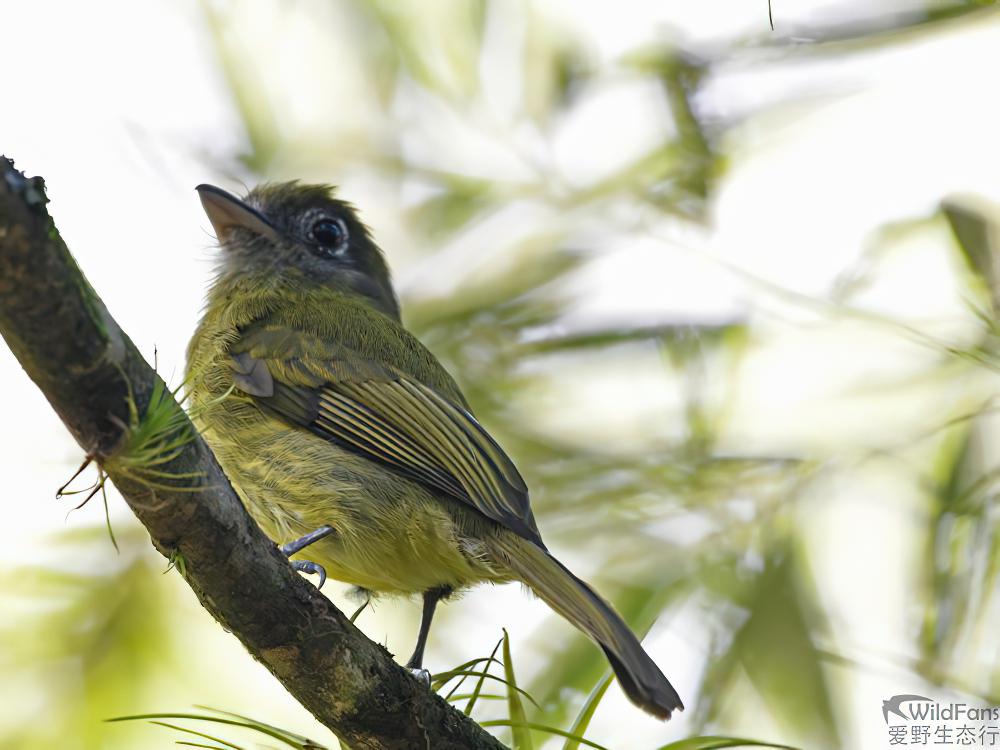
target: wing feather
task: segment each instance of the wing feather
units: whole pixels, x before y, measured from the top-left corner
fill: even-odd
[[[463,502],[488,517],[544,548],[529,503],[527,488],[513,463],[465,407],[418,381],[379,363],[368,363],[356,356],[332,356],[325,360],[315,356],[261,357],[259,349],[236,354],[233,366],[237,386],[270,414],[403,474]],[[261,388],[270,379],[274,389]],[[247,373],[254,373],[250,384]]]

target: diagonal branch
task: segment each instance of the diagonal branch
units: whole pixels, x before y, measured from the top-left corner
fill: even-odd
[[[0,334],[84,450],[106,470],[163,555],[182,560],[185,578],[206,609],[244,644],[308,710],[352,748],[503,748],[495,738],[411,677],[385,649],[367,639],[330,601],[298,575],[249,517],[210,452],[129,338],[121,331],[72,258],[48,214],[42,178],[26,179],[6,158],[0,157]],[[115,458],[152,401],[157,409],[168,409],[174,426],[189,436],[158,465],[154,483]]]

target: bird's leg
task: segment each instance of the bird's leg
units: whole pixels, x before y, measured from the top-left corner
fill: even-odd
[[[332,534],[335,530],[330,526],[323,526],[297,539],[280,546],[279,550],[287,557],[297,553],[306,547]],[[319,578],[318,588],[322,588],[326,580],[326,573],[324,568],[317,563],[306,560],[289,561],[291,566],[294,570],[311,574],[317,574]]]
[[[430,672],[422,668],[424,651],[435,609],[438,602],[452,593],[452,588],[445,586],[425,591],[423,595],[423,609],[420,627],[414,652],[406,664],[407,668],[420,680],[426,684],[430,685]]]

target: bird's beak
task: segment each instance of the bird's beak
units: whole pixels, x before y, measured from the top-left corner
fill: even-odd
[[[262,214],[235,196],[217,187],[205,183],[196,187],[204,209],[214,228],[218,239],[222,242],[233,228],[245,228],[276,242],[279,238],[274,227]]]

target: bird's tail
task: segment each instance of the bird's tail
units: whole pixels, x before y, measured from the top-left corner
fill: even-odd
[[[489,543],[498,558],[543,601],[595,641],[604,651],[623,690],[633,703],[653,715],[668,720],[673,710],[683,710],[683,705],[676,691],[642,647],[633,633],[611,606],[592,589],[539,546],[514,534],[502,534],[492,539]]]

